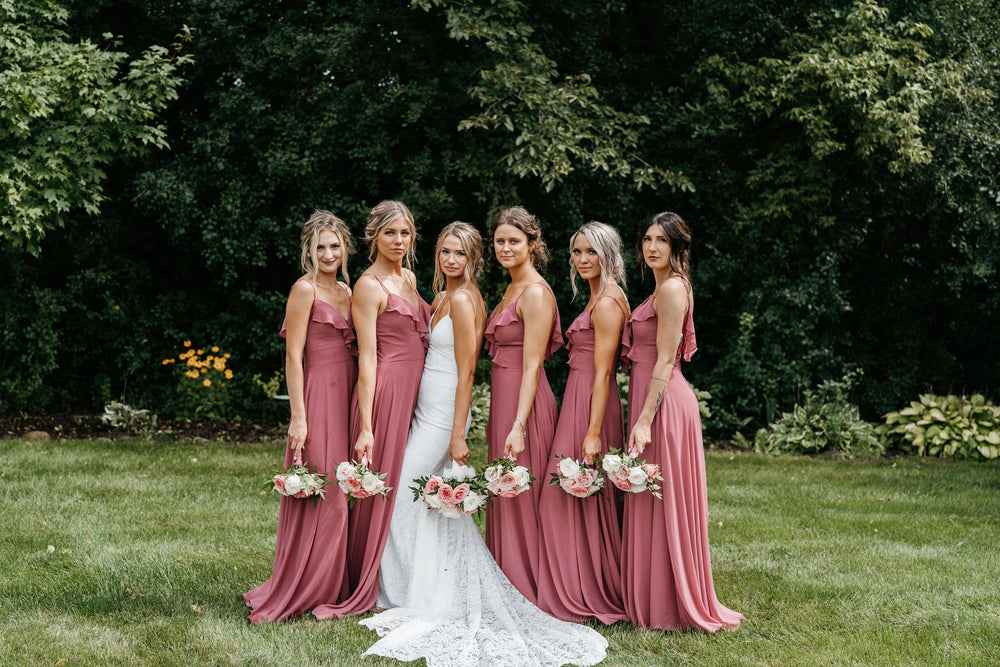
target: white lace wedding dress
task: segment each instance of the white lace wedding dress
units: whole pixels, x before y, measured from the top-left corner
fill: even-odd
[[[381,637],[364,655],[377,655],[408,661],[425,658],[429,667],[560,665],[594,665],[605,659],[607,640],[590,627],[556,620],[527,601],[512,585],[494,561],[470,515],[449,519],[413,500],[409,486],[415,478],[440,473],[452,466],[448,453],[457,380],[452,321],[446,314],[431,331],[415,414],[410,428],[388,540],[380,566],[379,608],[387,609],[359,623],[376,631]]]

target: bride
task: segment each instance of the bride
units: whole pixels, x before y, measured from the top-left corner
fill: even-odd
[[[378,633],[381,638],[364,653],[409,661],[425,658],[429,667],[480,665],[595,665],[604,659],[608,642],[594,629],[553,619],[526,600],[508,580],[493,559],[471,517],[446,518],[411,499],[408,487],[417,477],[444,473],[467,462],[468,448],[465,442],[476,359],[481,348],[486,316],[483,300],[475,283],[482,266],[482,242],[479,233],[468,223],[456,222],[445,227],[439,235],[435,253],[434,299],[427,353],[414,416],[409,433],[388,541],[380,564],[378,607],[386,610],[360,622]]]

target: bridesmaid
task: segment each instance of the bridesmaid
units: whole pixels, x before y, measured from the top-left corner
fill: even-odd
[[[316,211],[304,225],[301,234],[301,263],[305,274],[292,286],[280,335],[286,339],[286,373],[291,412],[284,466],[304,461],[333,480],[338,462],[347,458],[350,448],[349,420],[352,394],[357,374],[351,314],[351,291],[348,286],[347,262],[351,247],[351,236],[344,222],[327,211]],[[276,549],[272,578],[243,596],[252,611],[248,617],[254,624],[297,616],[323,603],[338,599],[346,567],[347,501],[340,491],[328,491],[323,499],[314,501],[281,496]],[[337,281],[338,269],[345,281]]]
[[[612,227],[593,220],[579,229],[570,240],[570,279],[575,297],[577,275],[589,284],[590,297],[585,308],[566,331],[570,369],[547,470],[543,476],[538,516],[542,566],[538,589],[538,606],[556,618],[573,621],[594,618],[607,625],[626,619],[621,596],[620,552],[621,546],[620,526],[612,484],[590,498],[578,499],[547,483],[559,463],[554,457],[568,457],[591,462],[611,448],[623,449],[622,407],[615,376],[622,330],[629,313],[628,300],[621,286],[625,281],[620,237]]]
[[[388,499],[376,498],[355,501],[349,520],[346,574],[339,602],[315,608],[313,614],[320,619],[366,612],[375,606],[378,592],[378,568],[389,532],[394,497],[400,492],[399,481],[406,439],[416,400],[427,344],[429,308],[417,292],[414,275],[408,267],[414,256],[415,225],[411,213],[403,203],[383,200],[370,212],[366,228],[366,237],[373,263],[356,281],[352,310],[359,354],[358,379],[352,413],[352,433],[356,461],[367,460],[372,468],[386,474],[386,484],[392,488]]]
[[[693,320],[693,297],[689,276],[690,233],[685,222],[673,212],[655,214],[643,224],[639,245],[643,262],[652,270],[656,282],[653,294],[637,307],[627,322],[623,338],[624,355],[631,361],[628,420],[629,426],[628,451],[662,467],[662,501],[647,493],[627,494],[623,518],[622,557],[623,598],[629,618],[635,626],[673,630],[697,628],[712,632],[738,626],[743,616],[721,605],[714,591],[708,543],[706,477],[700,417],[696,397],[681,372],[680,361],[689,361],[696,350]]]
[[[547,251],[537,219],[522,207],[511,207],[494,215],[490,228],[497,260],[510,274],[510,284],[488,320],[485,335],[487,348],[492,357],[490,418],[487,427],[489,459],[508,456],[530,469],[538,479],[529,490],[514,498],[498,499],[487,517],[486,536],[489,548],[500,567],[517,589],[532,603],[536,603],[539,567],[537,507],[556,422],[556,403],[542,365],[563,342],[554,294],[536,268],[546,263]]]

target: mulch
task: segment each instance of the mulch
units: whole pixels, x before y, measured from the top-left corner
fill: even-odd
[[[100,414],[83,414],[55,413],[36,415],[0,415],[0,439],[26,438],[59,440],[68,439],[129,438],[136,434],[113,428],[102,422]],[[156,437],[170,437],[178,439],[219,440],[250,442],[283,439],[287,432],[287,425],[273,419],[256,419],[252,420],[227,421],[223,420],[209,421],[175,420],[157,423]]]

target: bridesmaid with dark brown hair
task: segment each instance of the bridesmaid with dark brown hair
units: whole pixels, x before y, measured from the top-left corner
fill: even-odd
[[[498,263],[510,273],[510,284],[488,320],[485,335],[487,349],[492,357],[490,414],[487,435],[490,459],[508,456],[529,469],[538,479],[529,490],[514,498],[498,498],[487,516],[486,531],[487,543],[498,564],[517,589],[531,602],[537,603],[539,560],[537,509],[543,474],[546,469],[557,417],[556,402],[542,365],[563,343],[554,293],[537,269],[547,260],[547,251],[537,219],[522,207],[512,207],[498,212],[490,224],[490,234]]]
[[[694,300],[689,277],[690,233],[685,222],[675,213],[663,212],[651,217],[642,226],[639,245],[642,260],[652,272],[656,282],[653,294],[634,310],[625,327],[623,338],[624,355],[631,363],[628,409],[628,452],[662,468],[662,501],[648,492],[626,495],[622,539],[622,583],[625,609],[634,626],[672,630],[695,628],[713,632],[721,628],[736,628],[743,616],[721,605],[715,594],[709,553],[707,491],[702,431],[697,399],[681,372],[681,361],[689,361],[697,348],[693,320]]]
[[[373,263],[356,281],[352,310],[359,355],[358,379],[352,415],[353,455],[360,462],[367,461],[371,468],[386,474],[385,483],[392,488],[387,498],[374,497],[356,501],[350,513],[347,556],[347,571],[339,602],[314,609],[314,616],[325,618],[365,612],[373,608],[377,601],[379,565],[389,532],[394,499],[400,491],[399,482],[406,440],[417,397],[425,357],[430,309],[417,292],[414,275],[408,266],[414,256],[415,227],[412,215],[405,205],[396,201],[382,201],[370,213],[365,233]]]

